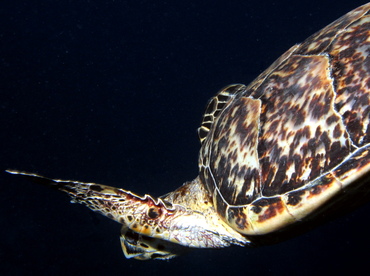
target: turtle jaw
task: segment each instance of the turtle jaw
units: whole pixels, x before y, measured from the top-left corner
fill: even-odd
[[[174,243],[160,239],[154,238],[137,233],[128,228],[127,226],[123,225],[121,229],[121,237],[120,235],[121,246],[124,254],[127,259],[133,258],[139,260],[150,260],[154,259],[159,260],[167,260],[183,254],[189,251],[190,248]]]

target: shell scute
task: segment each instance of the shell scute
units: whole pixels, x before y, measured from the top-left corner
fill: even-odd
[[[361,146],[370,142],[369,129],[368,130],[370,111],[370,101],[369,97],[370,83],[370,15],[363,18],[351,26],[346,32],[341,34],[334,42],[329,54],[333,57],[333,62],[336,70],[333,70],[333,76],[336,81],[337,95],[335,101],[335,107],[339,114],[343,115],[343,120],[347,128],[352,141],[357,146]]]
[[[255,93],[261,95],[262,107],[260,135],[258,145],[258,153],[262,169],[262,194],[268,196],[279,194],[301,187],[309,181],[318,177],[323,171],[327,171],[341,162],[350,151],[350,142],[341,118],[334,108],[335,93],[331,76],[329,58],[325,56],[297,56],[293,55],[273,72],[269,76]]]
[[[365,175],[370,172],[370,144],[365,147],[357,150],[348,157],[346,161],[337,166],[333,171],[333,174],[343,185],[345,187],[349,185],[358,179],[362,178]]]
[[[369,5],[368,4],[361,6],[341,17],[321,30],[317,32],[305,40],[297,50],[295,54],[308,55],[316,55],[325,52],[335,38],[350,26],[368,14],[369,9]]]
[[[310,183],[310,185],[305,186],[295,191],[284,194],[282,198],[286,205],[289,212],[296,220],[300,220],[315,210],[334,195],[341,191],[343,185],[330,173],[328,173],[323,176],[318,178]]]
[[[235,205],[242,205],[250,202],[259,196],[261,184],[260,181],[260,172],[257,148],[257,144],[259,132],[259,121],[261,109],[261,100],[245,97],[241,97],[234,100],[222,113],[212,129],[211,135],[212,139],[207,139],[206,144],[202,149],[212,149],[212,158],[201,159],[201,167],[206,169],[212,168],[212,173],[213,178],[217,179],[217,191],[221,193],[223,198],[228,204]],[[216,184],[211,181],[205,181],[212,191]],[[206,152],[202,152],[201,156],[206,156]]]
[[[234,228],[240,229],[243,231],[245,230],[243,229],[248,229],[252,227],[244,209],[242,208],[238,208],[228,207],[227,212],[227,220],[229,224],[230,225],[234,226]]]
[[[280,196],[275,196],[277,197],[263,198],[259,199],[254,202],[245,208],[249,219],[252,226],[251,229],[244,229],[245,234],[250,234],[259,235],[264,234],[270,232],[272,228],[275,230],[280,228],[284,225],[290,224],[296,220],[289,212],[286,205]]]

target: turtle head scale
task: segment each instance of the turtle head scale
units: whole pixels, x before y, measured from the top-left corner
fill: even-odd
[[[83,204],[92,210],[108,217],[122,224],[121,235],[120,239],[123,251],[127,258],[134,258],[142,260],[153,259],[168,259],[183,253],[191,248],[216,248],[225,247],[231,244],[246,244],[246,239],[222,222],[213,210],[213,206],[198,178],[191,182],[186,183],[178,189],[160,198],[154,198],[149,195],[140,196],[126,190],[99,184],[46,178],[37,174],[11,170],[7,170],[8,173],[20,175],[40,184],[46,185],[67,193],[71,198],[71,202]],[[198,200],[203,197],[201,201]]]

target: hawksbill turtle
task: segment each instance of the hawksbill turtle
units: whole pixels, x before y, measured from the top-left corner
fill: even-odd
[[[263,243],[273,237],[285,234],[326,212],[330,212],[338,202],[343,202],[349,194],[344,191],[352,187],[364,187],[369,178],[370,162],[370,130],[369,125],[370,103],[370,2],[348,13],[301,43],[293,46],[249,85],[235,84],[226,87],[210,100],[198,131],[201,144],[199,159],[199,175],[192,181],[186,183],[174,191],[158,198],[147,195],[141,196],[123,189],[98,184],[66,180],[50,179],[37,174],[11,170],[7,172],[24,176],[67,193],[75,203],[79,203],[122,224],[121,243],[125,256],[143,260],[150,259],[168,259],[180,254],[188,248],[220,248],[235,244],[245,246]]]

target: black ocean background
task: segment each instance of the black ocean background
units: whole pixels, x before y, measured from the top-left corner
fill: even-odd
[[[158,196],[173,190],[186,181],[196,178],[199,144],[196,131],[208,99],[224,86],[233,83],[249,83],[286,50],[365,1],[291,1],[105,1],[84,0],[66,1],[14,1],[0,2],[0,170],[11,168],[39,173],[49,177],[101,183],[131,190],[139,194],[149,193]],[[368,269],[369,225],[370,204],[291,240],[275,245],[251,249],[235,247],[219,250],[198,250],[169,261],[151,261],[143,262],[125,259],[120,248],[118,224],[94,213],[81,205],[71,204],[65,195],[5,173],[0,172],[0,275],[179,275],[226,275],[230,274],[253,275],[307,275],[327,273],[333,274],[362,271]]]

